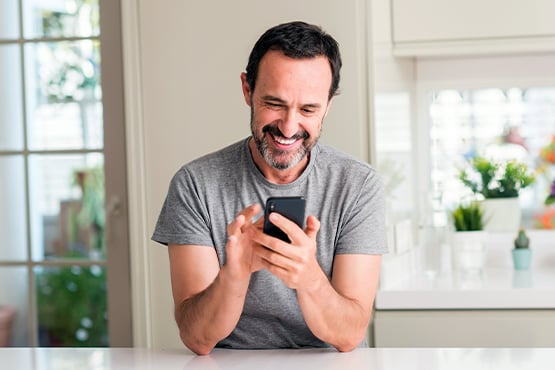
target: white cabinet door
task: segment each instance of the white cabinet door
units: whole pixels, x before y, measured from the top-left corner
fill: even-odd
[[[459,310],[445,311],[380,311],[375,312],[373,323],[375,347],[534,347],[555,347],[555,310],[485,310],[463,311]]]
[[[392,0],[393,38],[395,50],[398,54],[415,55],[465,53],[483,53],[501,51],[555,50],[555,0],[530,0],[526,1],[516,0],[468,0],[464,1],[446,0]]]

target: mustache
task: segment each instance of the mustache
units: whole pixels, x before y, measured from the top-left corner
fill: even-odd
[[[269,133],[270,135],[280,137],[287,138],[289,138],[284,135],[283,134],[276,125],[268,125],[264,127],[263,126],[262,132],[265,133]],[[307,131],[302,131],[297,133],[288,139],[295,139],[293,140],[302,139],[308,139],[310,136]]]

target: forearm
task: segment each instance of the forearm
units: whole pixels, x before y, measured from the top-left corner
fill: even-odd
[[[182,301],[175,307],[175,317],[183,343],[196,354],[208,354],[218,342],[228,336],[235,327],[240,317],[243,308],[249,280],[238,281],[231,278],[225,265],[220,271],[214,281],[205,290]]]
[[[362,303],[344,296],[338,293],[322,272],[322,277],[316,289],[304,291],[297,291],[298,299],[303,315],[308,326],[314,335],[323,341],[332,345],[340,351],[349,351],[357,347],[364,338],[366,334],[368,324],[370,319],[371,307],[364,307]]]

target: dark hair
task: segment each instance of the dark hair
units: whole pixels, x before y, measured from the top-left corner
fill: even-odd
[[[296,59],[309,58],[320,56],[327,56],[332,72],[332,81],[329,92],[329,100],[336,94],[339,86],[340,74],[340,70],[342,63],[337,41],[318,26],[299,21],[294,22],[284,23],[273,27],[267,30],[258,40],[255,44],[251,52],[246,69],[246,80],[252,91],[254,91],[260,62],[264,55],[270,50],[280,50],[288,57]]]

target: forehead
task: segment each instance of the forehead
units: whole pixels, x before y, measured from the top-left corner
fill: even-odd
[[[276,50],[270,50],[262,58],[259,66],[255,90],[261,89],[310,90],[314,92],[318,91],[327,97],[331,86],[332,78],[332,71],[328,59],[324,56],[319,56],[311,58],[304,58],[296,59],[285,56],[282,51]]]

